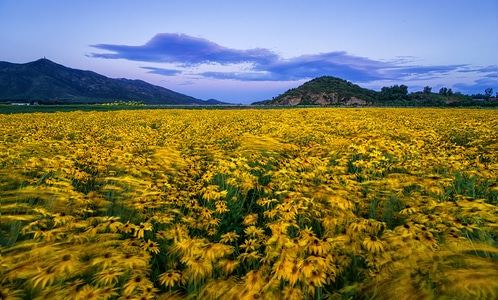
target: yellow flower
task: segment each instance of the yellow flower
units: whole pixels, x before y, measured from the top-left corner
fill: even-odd
[[[376,237],[372,235],[364,239],[363,244],[367,251],[374,253],[379,253],[383,251],[384,251],[384,249],[383,242],[381,241]]]
[[[112,297],[116,297],[120,295],[117,292],[117,288],[113,288],[115,287],[112,285],[108,286],[107,286],[100,288],[99,292],[99,296],[104,299],[115,299]]]
[[[194,257],[196,258],[191,257],[186,259],[185,263],[187,266],[187,275],[190,281],[197,282],[205,279],[211,276],[213,270],[213,266],[211,262],[205,260],[200,257]]]
[[[309,243],[308,246],[309,252],[314,255],[317,255],[322,256],[326,254],[331,250],[331,246],[328,242],[324,241],[321,240],[315,237],[314,237],[312,238],[311,238]]]
[[[253,251],[257,250],[260,246],[258,240],[254,239],[246,239],[244,242],[244,244],[239,246],[240,248],[245,250],[246,252]]]
[[[159,245],[157,242],[152,241],[149,239],[145,244],[144,242],[143,249],[146,250],[147,250],[156,254],[158,254],[160,252]]]
[[[219,214],[225,213],[230,211],[227,207],[227,205],[225,201],[216,201],[215,205],[216,209],[216,212],[221,213]]]
[[[308,242],[309,241],[314,238],[315,238],[315,234],[314,233],[310,227],[306,226],[305,229],[300,230],[299,234],[301,239]]]
[[[158,230],[160,231],[157,231],[155,235],[156,239],[160,240],[164,240],[168,238],[168,234],[167,232],[163,230]]]
[[[299,267],[301,272],[304,277],[304,278],[308,278],[312,277],[312,274],[315,270],[315,266],[309,258],[306,259],[300,263]]]
[[[55,266],[50,266],[43,269],[39,269],[37,274],[30,280],[32,283],[33,287],[38,287],[38,286],[42,289],[49,285],[50,285],[59,280],[62,278],[61,274],[57,271]]]
[[[247,234],[246,235],[253,237],[262,236],[264,234],[264,230],[255,226],[249,226],[243,231]]]
[[[240,263],[236,260],[228,259],[224,258],[226,259],[221,259],[217,262],[217,266],[221,269],[224,275],[227,275],[232,274],[239,265]]]
[[[172,239],[175,243],[180,242],[187,239],[188,238],[189,230],[186,225],[180,224],[176,224],[176,225],[165,232],[164,235],[167,239]]]
[[[210,185],[202,189],[202,198],[209,201],[214,200],[222,199],[222,198],[226,197],[226,196],[228,192],[226,191],[217,191],[219,190],[219,186],[217,185]]]
[[[130,294],[138,290],[142,291],[148,288],[152,288],[153,286],[152,282],[143,274],[138,273],[130,277],[124,286],[124,293],[126,294]]]
[[[74,297],[75,300],[86,300],[86,299],[90,300],[95,299],[95,300],[100,299],[100,291],[99,289],[87,284],[82,287],[77,293]]]
[[[291,262],[285,259],[286,260],[280,260],[275,263],[272,268],[274,272],[277,279],[287,278],[289,273],[291,273],[295,265]]]
[[[311,276],[307,278],[307,281],[315,287],[322,287],[325,283],[326,285],[326,280],[327,274],[321,270],[315,270],[311,272]]]
[[[304,299],[306,298],[302,290],[298,288],[295,288],[290,286],[286,286],[282,291],[283,299],[290,300],[299,300]]]
[[[258,214],[252,213],[254,214],[248,214],[244,219],[242,223],[242,224],[246,226],[255,225],[258,219]]]
[[[178,283],[181,277],[181,273],[179,271],[173,270],[169,270],[169,271],[162,273],[158,278],[160,284],[166,287],[174,287],[176,283]]]
[[[119,217],[110,217],[107,223],[107,226],[111,232],[115,233],[122,229],[124,225],[124,224],[118,221]]]
[[[215,228],[209,228],[207,232],[208,236],[215,236],[218,232],[219,231]]]
[[[261,256],[258,251],[253,251],[249,252],[241,253],[238,257],[239,260],[243,262],[255,262],[260,260],[261,258]]]
[[[293,264],[292,268],[291,268],[289,273],[285,274],[284,279],[285,279],[289,282],[291,286],[294,286],[297,282],[299,278],[300,274],[300,272],[298,266],[295,264]]]
[[[135,227],[135,225],[131,224],[128,222],[124,224],[121,223],[120,228],[119,226],[119,230],[125,233],[130,233]]]
[[[242,295],[239,299],[242,300],[251,300],[264,299],[259,292],[250,291]]]
[[[395,228],[394,230],[399,233],[403,235],[411,236],[416,234],[417,232],[417,228],[414,223],[410,222],[408,222]]]
[[[153,228],[151,224],[147,222],[145,223],[141,222],[140,225],[136,226],[135,225],[134,237],[141,238],[145,237],[144,236],[145,231],[151,231]]]
[[[123,253],[118,259],[118,263],[122,266],[128,269],[131,269],[146,268],[149,262],[150,255],[146,252],[142,250],[141,253],[134,254],[130,253]]]
[[[92,260],[90,264],[93,266],[97,265],[101,266],[101,268],[105,269],[109,267],[118,263],[119,258],[116,254],[111,251],[107,251],[102,254],[103,255],[97,257]]]
[[[230,231],[232,232],[228,232],[222,235],[221,234],[220,242],[225,243],[230,243],[236,241],[239,237],[239,235],[234,231]]]
[[[64,212],[62,212],[54,215],[53,219],[54,223],[55,228],[56,227],[66,224],[66,223],[74,221],[74,217],[70,215],[68,215]]]
[[[247,291],[252,292],[259,292],[265,283],[265,280],[262,278],[261,273],[259,270],[251,270],[243,277],[244,283],[244,285]]]
[[[233,253],[233,247],[231,246],[220,243],[208,243],[200,249],[201,256],[208,261],[214,261],[217,259]]]
[[[118,267],[110,267],[112,268],[105,269],[101,271],[94,274],[93,276],[93,280],[97,285],[102,286],[110,286],[118,283],[119,280],[124,273],[122,269]]]
[[[427,232],[423,232],[415,237],[415,240],[417,240],[421,242],[434,249],[437,249],[438,245],[437,241],[433,236],[431,233],[426,231]]]

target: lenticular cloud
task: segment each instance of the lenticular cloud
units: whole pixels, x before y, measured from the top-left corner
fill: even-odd
[[[106,54],[92,53],[93,57],[116,59],[124,59],[138,61],[155,62],[178,63],[192,65],[205,63],[232,64],[247,62],[252,62],[258,64],[265,64],[277,59],[279,56],[267,49],[260,48],[244,50],[234,49],[222,46],[202,38],[194,37],[182,34],[161,33],[153,37],[150,41],[143,45],[139,46],[135,46],[104,44],[92,45],[96,48],[110,51],[116,53]]]
[[[229,48],[203,38],[195,37],[184,34],[170,33],[159,33],[146,43],[138,46],[106,44],[97,44],[92,47],[112,53],[92,53],[90,57],[112,59],[124,59],[134,61],[163,64],[173,64],[175,67],[149,66],[141,67],[152,73],[168,76],[175,76],[187,71],[192,75],[192,67],[203,65],[208,68],[213,65],[224,66],[232,66],[232,70],[202,70],[195,74],[204,78],[227,79],[242,81],[290,81],[313,78],[325,75],[331,75],[358,82],[412,80],[416,78],[441,78],[453,73],[495,71],[490,68],[474,68],[468,65],[420,66],[408,65],[409,61],[380,61],[362,57],[350,55],[343,51],[338,51],[315,54],[305,54],[291,58],[284,58],[267,48],[239,49]]]

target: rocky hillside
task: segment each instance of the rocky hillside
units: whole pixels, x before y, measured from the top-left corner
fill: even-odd
[[[330,76],[324,76],[311,80],[296,88],[290,90],[268,102],[265,104],[272,105],[341,105],[350,106],[357,105],[362,106],[374,104],[376,97],[376,91],[365,89],[348,81],[338,78]]]
[[[39,60],[23,64],[18,64],[6,62],[0,62],[0,102],[25,102],[36,101],[40,103],[53,104],[88,103],[100,103],[118,101],[140,101],[146,104],[194,105],[204,105],[223,104],[215,100],[205,101],[172,91],[168,89],[150,84],[140,80],[120,79],[112,79],[94,72],[69,68],[44,58]]]

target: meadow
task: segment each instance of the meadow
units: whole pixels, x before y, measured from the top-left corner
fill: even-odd
[[[498,111],[472,109],[331,108],[305,108],[288,110],[184,110],[180,109],[6,114],[0,116],[0,299],[494,299],[498,298],[498,125]]]

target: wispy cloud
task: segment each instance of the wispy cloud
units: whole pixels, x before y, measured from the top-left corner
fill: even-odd
[[[495,78],[498,74],[496,72],[498,72],[498,65],[492,65],[482,68],[476,70],[479,72],[487,73],[492,72],[494,72],[493,78],[494,76]]]
[[[150,67],[144,66],[146,67],[140,67],[147,70],[149,70],[149,73],[152,73],[167,76],[175,76],[180,74],[183,72],[180,70],[172,69],[160,68],[154,67]]]
[[[157,35],[143,45],[137,46],[106,44],[97,44],[92,47],[112,53],[92,53],[90,57],[110,59],[123,59],[151,63],[175,65],[167,68],[146,66],[142,67],[152,73],[168,76],[174,76],[184,73],[192,74],[194,67],[205,66],[204,71],[198,71],[195,75],[207,78],[236,80],[241,81],[292,81],[318,77],[325,75],[331,75],[357,82],[390,81],[421,79],[435,79],[444,77],[450,74],[473,72],[486,74],[496,72],[496,66],[478,67],[463,64],[453,65],[438,65],[434,66],[410,65],[414,58],[408,57],[399,57],[389,61],[374,60],[369,58],[351,55],[345,52],[331,52],[315,54],[307,54],[291,58],[285,58],[273,51],[265,48],[243,49],[234,49],[222,46],[206,39],[182,34],[162,33]],[[230,70],[219,71],[216,67],[222,66]]]

